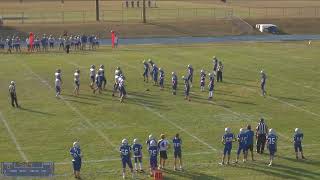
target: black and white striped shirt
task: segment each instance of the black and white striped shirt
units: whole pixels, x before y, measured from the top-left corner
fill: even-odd
[[[258,126],[256,128],[256,130],[258,135],[261,134],[267,134],[268,129],[266,124],[263,122],[258,123]]]

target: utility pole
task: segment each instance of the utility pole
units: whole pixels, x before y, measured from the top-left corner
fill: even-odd
[[[99,0],[96,0],[96,21],[99,21]]]
[[[143,18],[143,23],[146,23],[146,9],[145,0],[143,0],[143,12],[142,10]]]

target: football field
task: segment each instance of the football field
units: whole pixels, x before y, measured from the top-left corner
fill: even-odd
[[[304,42],[280,42],[268,43],[240,42],[232,43],[170,45],[135,45],[121,46],[118,50],[103,46],[96,51],[76,52],[69,54],[58,52],[27,54],[5,54],[0,51],[0,162],[39,161],[55,161],[55,179],[73,179],[71,159],[69,151],[74,141],[79,140],[83,156],[82,179],[121,179],[121,164],[118,150],[122,139],[127,138],[131,145],[134,138],[138,138],[143,145],[143,166],[146,171],[149,165],[145,141],[150,133],[159,138],[160,133],[165,133],[170,141],[179,132],[183,142],[182,150],[183,154],[184,172],[173,171],[173,146],[170,147],[167,169],[164,173],[164,179],[192,179],[200,180],[213,179],[320,179],[320,136],[319,132],[320,122],[320,83],[319,42],[313,42],[310,47]],[[273,167],[267,167],[269,154],[259,155],[255,154],[256,161],[223,166],[217,165],[221,160],[223,147],[221,140],[225,127],[230,127],[234,134],[238,134],[240,128],[250,123],[254,129],[262,116],[265,120],[268,126],[275,129],[279,139],[277,155]],[[224,83],[215,83],[214,99],[208,102],[208,91],[200,92],[200,70],[204,69],[207,73],[213,70],[212,56],[216,56],[224,63]],[[143,67],[142,60],[150,58],[165,71],[165,88],[162,92],[159,87],[152,84],[143,82]],[[93,94],[89,84],[89,69],[91,64],[99,65],[104,63],[107,80],[107,90],[100,94]],[[114,71],[117,66],[121,67],[126,79],[127,98],[121,104],[118,97],[111,96],[114,79]],[[296,161],[292,143],[293,130],[298,127],[304,132],[304,152],[307,159]],[[192,64],[195,70],[190,102],[184,100],[182,76],[186,74],[187,64]],[[9,102],[8,87],[11,80],[16,81],[17,94],[21,109],[12,108]],[[54,73],[58,67],[62,70],[62,96],[59,100],[55,97],[54,80]],[[73,96],[73,74],[76,68],[80,68],[80,96]],[[260,96],[260,72],[263,68],[267,75],[267,98]],[[178,92],[176,96],[171,94],[171,71],[176,72],[179,78]],[[147,174],[138,173],[136,179],[151,179]],[[232,161],[236,156],[237,142],[233,144]]]

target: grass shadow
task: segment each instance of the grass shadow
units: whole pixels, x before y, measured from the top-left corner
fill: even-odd
[[[44,112],[36,110],[28,109],[30,108],[20,107],[21,110],[26,111],[32,113],[40,114],[50,116],[56,116],[56,114],[48,113],[49,112]]]

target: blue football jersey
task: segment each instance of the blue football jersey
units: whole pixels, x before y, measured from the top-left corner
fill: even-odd
[[[239,133],[237,137],[238,139],[240,148],[241,147],[245,147],[247,143],[247,134],[245,133],[240,133],[240,135]]]
[[[299,134],[294,134],[293,141],[294,139],[294,144],[296,145],[300,145],[302,143],[303,137],[303,133],[297,133]]]
[[[225,145],[225,147],[232,147],[232,143],[234,139],[234,135],[231,133],[227,133],[223,135],[223,141]]]
[[[74,147],[73,146],[70,150],[70,154],[73,158],[74,161],[80,161],[81,159],[81,152],[80,148]]]
[[[174,137],[173,142],[174,151],[181,151],[181,147],[182,141],[180,138]]]
[[[269,149],[276,149],[277,141],[277,136],[273,134],[269,134],[267,138],[267,142],[269,146]]]
[[[121,145],[119,149],[120,150],[120,154],[122,158],[130,158],[131,147],[128,145]]]
[[[159,151],[157,146],[150,146],[148,149],[150,157],[151,158],[155,158],[156,159],[158,155],[158,151]]]
[[[247,143],[248,145],[252,145],[254,141],[254,131],[250,130],[248,130],[246,131],[247,137]]]
[[[134,153],[134,157],[141,157],[142,155],[142,145],[140,144],[133,144],[132,148]]]

